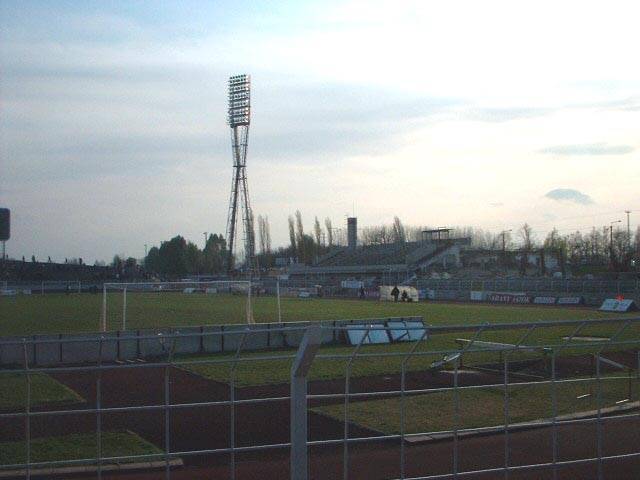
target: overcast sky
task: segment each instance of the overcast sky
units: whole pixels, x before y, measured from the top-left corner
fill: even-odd
[[[299,208],[310,231],[314,217],[331,217],[336,227],[355,211],[361,225],[390,223],[397,214],[405,223],[438,226],[473,225],[498,231],[529,222],[540,239],[553,226],[564,232],[625,218],[623,211],[630,208],[633,229],[640,219],[640,64],[638,58],[640,6],[635,1],[437,2],[414,1],[288,2],[223,1],[205,2],[4,1],[0,2],[0,205],[12,210],[12,237],[6,248],[12,257],[106,259],[117,253],[140,257],[149,246],[180,233],[201,245],[204,231],[224,233],[232,171],[229,130],[225,123],[226,79],[230,74],[252,74],[252,118],[248,154],[248,180],[255,215],[269,215],[274,245],[287,243],[287,216]]]

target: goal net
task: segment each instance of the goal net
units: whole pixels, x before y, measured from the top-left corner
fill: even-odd
[[[178,282],[105,283],[103,287],[102,309],[100,319],[102,331],[152,328],[181,325],[203,325],[217,323],[254,323],[252,307],[252,290],[250,281],[182,281]]]

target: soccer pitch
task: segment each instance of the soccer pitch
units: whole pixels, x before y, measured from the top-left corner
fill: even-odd
[[[427,324],[435,325],[452,324],[468,324],[596,318],[619,316],[600,312],[594,309],[566,307],[489,305],[484,304],[410,303],[399,303],[345,299],[313,299],[281,298],[282,322],[422,316]],[[0,297],[0,336],[13,335],[94,332],[100,329],[102,294],[50,294],[12,297]],[[176,293],[141,293],[129,294],[127,300],[127,329],[242,323],[246,322],[246,297],[229,295],[193,295]],[[253,297],[252,302],[253,318],[258,323],[279,321],[276,297]],[[107,330],[120,330],[122,323],[122,294],[112,293],[108,297]]]

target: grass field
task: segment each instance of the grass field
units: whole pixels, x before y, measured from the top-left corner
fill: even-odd
[[[280,349],[275,354],[292,357],[283,359],[262,359],[264,352],[247,352],[239,356],[245,360],[238,362],[235,371],[235,384],[242,387],[270,384],[289,383],[291,367],[296,349]],[[379,345],[363,345],[352,363],[350,375],[354,378],[363,376],[400,374],[404,359],[414,347],[413,342]],[[346,345],[320,347],[307,378],[312,381],[319,380],[330,380],[344,377],[350,356],[354,353],[354,347]],[[221,382],[229,382],[233,354],[215,354],[177,359],[178,365],[201,376]],[[430,368],[433,362],[442,359],[443,354],[432,352],[444,350],[454,351],[458,348],[455,340],[459,335],[439,335],[421,343],[406,364],[406,371],[422,371]],[[500,358],[498,352],[467,352],[464,358],[465,365],[493,363],[498,362]],[[511,356],[513,360],[529,358],[543,358],[541,353],[518,353]],[[187,363],[194,360],[198,362],[209,359],[217,363]],[[229,361],[224,363],[217,362],[223,358]],[[387,356],[375,356],[382,353]],[[325,358],[333,356],[340,358]]]
[[[450,391],[405,397],[405,433],[416,433],[452,430],[456,427],[461,428],[475,428],[501,425],[505,424],[504,401],[505,395],[504,388],[487,387],[479,389],[459,390],[459,417],[456,418],[454,392]],[[538,385],[509,386],[509,424],[549,418],[553,417],[552,388],[551,383]],[[384,399],[353,402],[349,405],[349,419],[360,425],[388,434],[397,434],[401,432],[401,399],[397,397]],[[593,378],[582,382],[560,383],[556,385],[557,405],[557,416],[595,410],[598,406],[597,386]],[[632,401],[638,399],[638,381],[634,378],[631,383],[626,379],[607,380],[604,376],[601,385],[602,408],[615,406],[616,402],[625,399]],[[344,404],[316,407],[314,410],[341,420],[344,418]],[[629,391],[631,385],[631,396]]]
[[[415,303],[400,303],[351,300],[282,298],[282,321],[310,321],[407,316],[423,316],[426,322],[432,325],[507,322],[593,318],[612,316],[592,309],[539,306],[512,306],[475,304]],[[42,333],[65,333],[98,331],[100,323],[102,294],[51,294],[13,297],[0,297],[0,335],[22,335]],[[180,293],[136,293],[127,295],[127,329],[194,325],[244,323],[246,318],[246,297],[217,295],[188,295]],[[277,322],[277,305],[274,297],[260,297],[252,299],[255,322]],[[121,328],[122,310],[122,294],[109,294],[108,309],[108,329],[114,330]]]
[[[59,403],[73,403],[85,401],[77,393],[45,374],[41,373],[31,373],[31,407],[36,407],[44,404]],[[22,374],[6,373],[0,371],[0,410],[24,410],[27,398],[27,385],[26,376]]]
[[[538,306],[514,306],[477,304],[415,303],[398,303],[355,300],[282,298],[282,321],[310,321],[393,317],[400,316],[421,316],[430,325],[471,324],[549,320],[603,318],[615,316],[592,309]],[[0,335],[95,331],[98,327],[103,295],[81,294],[53,294],[0,298]],[[192,295],[165,292],[128,294],[127,313],[129,329],[152,327],[178,326],[245,322],[246,297],[225,295]],[[237,370],[238,386],[288,382],[290,360],[265,361],[242,363]],[[402,358],[358,359],[353,366],[353,376],[398,373]],[[340,360],[316,362],[311,372],[311,379],[329,379],[343,376],[346,363],[345,359]],[[254,316],[257,322],[272,322],[277,320],[276,300],[272,297],[253,298]],[[469,333],[432,336],[417,351],[457,350],[456,338],[469,338]],[[563,335],[569,335],[573,328],[547,328],[536,333],[526,340],[528,344],[560,343]],[[229,380],[229,365],[212,365],[187,366],[191,370],[206,377],[225,382]],[[112,293],[109,297],[108,307],[109,329],[120,328],[122,306],[122,294]],[[480,339],[513,343],[522,335],[522,331],[484,332]],[[383,351],[401,353],[412,348],[409,344],[364,347],[362,353]],[[610,336],[620,324],[592,327],[581,333],[596,336]],[[437,357],[421,356],[411,361],[407,368],[414,370],[426,369]],[[472,363],[495,361],[499,358],[494,354],[467,354],[466,361]],[[321,353],[347,355],[351,354],[352,346],[332,346],[322,348]],[[639,332],[635,329],[626,333],[625,337],[638,336]],[[215,359],[224,358],[227,354],[209,356]],[[245,353],[250,357],[260,354]],[[294,355],[292,350],[283,353]]]
[[[90,459],[97,456],[96,434],[72,434],[71,435],[37,438],[31,439],[31,462],[37,462]],[[161,450],[132,432],[126,431],[119,432],[102,432],[102,457],[110,457],[155,454],[160,454]],[[26,462],[27,455],[25,441],[0,443],[0,465],[12,465]]]

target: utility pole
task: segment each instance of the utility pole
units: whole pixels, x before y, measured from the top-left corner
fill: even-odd
[[[504,230],[499,234],[502,238],[502,246],[503,256],[506,252],[506,243],[505,236],[506,234],[511,232],[513,230],[511,229],[507,230]]]
[[[613,225],[617,223],[621,223],[621,220],[617,220],[610,223],[609,227],[610,231],[610,247],[611,267],[613,271],[615,267],[614,260],[615,260],[614,256],[613,239]]]
[[[630,215],[631,211],[629,210],[625,210],[625,212],[627,216],[627,243],[628,251],[632,250],[631,249],[631,244],[630,225]]]
[[[502,239],[502,256],[503,264],[506,265],[506,238],[506,234],[511,232],[513,230],[511,229],[507,230],[503,230],[499,235],[501,235]]]

